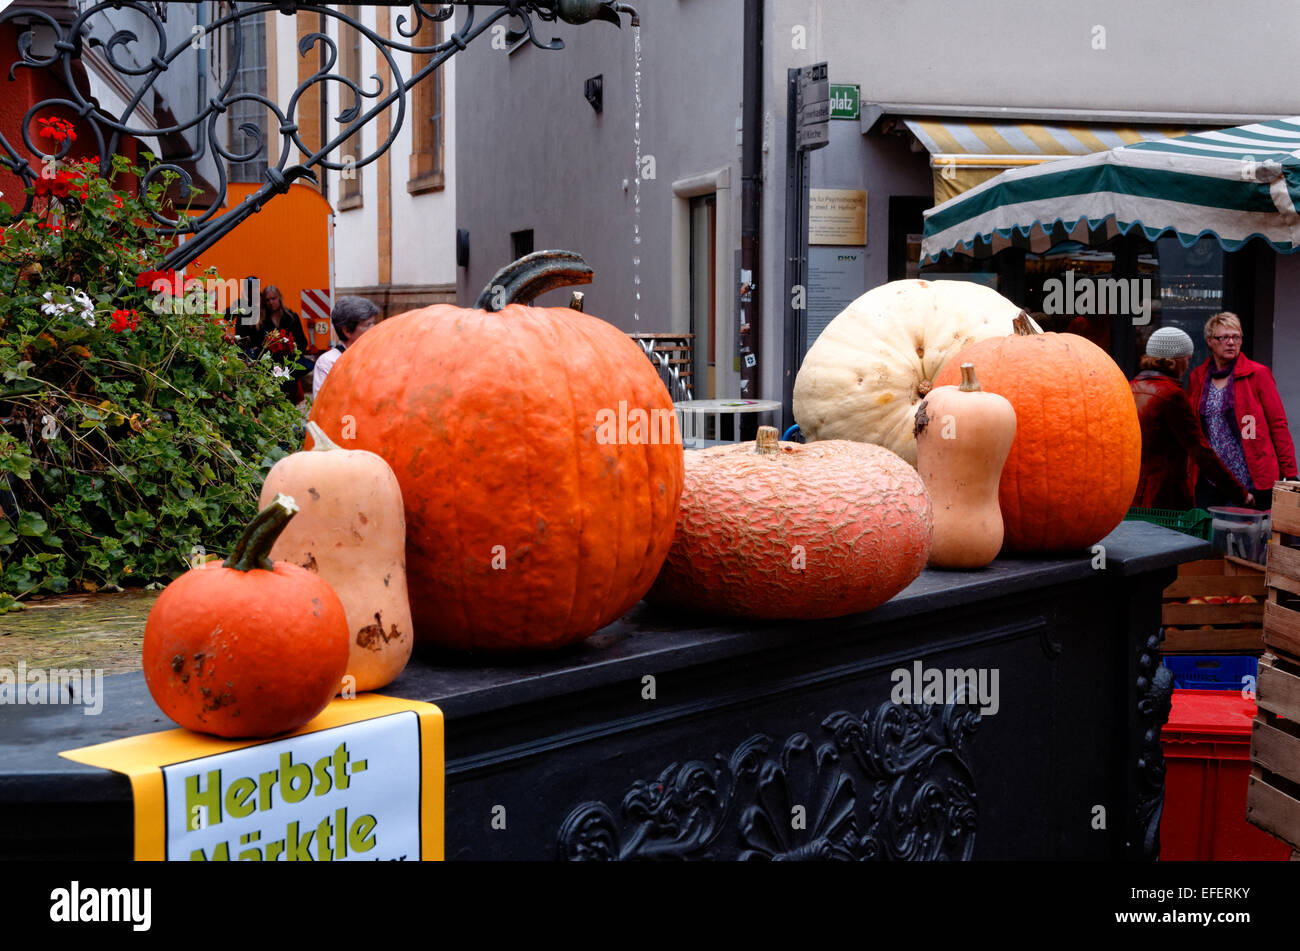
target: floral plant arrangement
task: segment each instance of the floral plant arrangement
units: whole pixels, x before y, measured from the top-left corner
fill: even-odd
[[[259,488],[271,465],[298,446],[299,414],[284,397],[270,353],[252,361],[240,351],[229,322],[204,308],[159,306],[160,287],[198,284],[154,269],[173,245],[150,230],[150,211],[161,212],[167,175],[133,195],[145,171],[114,155],[108,176],[99,175],[99,159],[64,164],[47,158],[29,211],[19,214],[0,198],[0,612],[17,605],[24,595],[166,583],[209,552],[226,552],[257,509]],[[39,136],[61,142],[76,135],[67,119],[40,120]]]

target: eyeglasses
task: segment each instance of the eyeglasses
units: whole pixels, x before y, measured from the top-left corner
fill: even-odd
[[[1226,334],[1213,336],[1211,339],[1222,342],[1239,342],[1243,339],[1241,334]]]

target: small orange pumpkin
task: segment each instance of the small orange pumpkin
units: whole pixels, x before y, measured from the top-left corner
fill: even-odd
[[[1141,431],[1130,384],[1112,357],[1081,335],[1036,331],[1025,314],[1015,319],[1016,334],[973,343],[947,362],[934,381],[936,386],[960,384],[960,364],[976,364],[983,390],[1006,397],[1016,412],[1017,430],[998,485],[1007,548],[1022,552],[1076,551],[1093,545],[1120,524],[1134,497],[1141,464]]]
[[[757,441],[688,452],[681,512],[673,545],[648,600],[686,609],[753,618],[827,618],[871,610],[887,601],[913,581],[924,568],[932,546],[932,503],[918,473],[903,458],[880,446],[845,440],[827,440],[806,444],[778,443],[774,427],[760,427]]]
[[[261,738],[300,728],[324,709],[338,690],[349,659],[349,629],[343,605],[328,584],[316,574],[288,562],[270,563],[267,553],[297,508],[292,498],[281,494],[250,523],[223,564],[212,560],[183,574],[164,589],[147,617],[143,645],[143,670],[151,695],[165,714],[188,729],[229,738]]]

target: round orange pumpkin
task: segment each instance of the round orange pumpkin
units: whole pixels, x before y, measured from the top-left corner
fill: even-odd
[[[776,429],[762,426],[758,440],[687,453],[686,480],[676,539],[648,600],[693,610],[752,618],[827,618],[870,610],[887,601],[913,581],[924,568],[932,545],[932,512],[929,496],[918,473],[897,454],[876,445],[844,440],[828,440],[806,444],[778,443]]]
[[[1120,524],[1134,497],[1141,463],[1141,431],[1130,385],[1119,367],[1107,353],[1081,335],[1037,332],[1023,315],[1016,320],[1016,334],[973,343],[947,362],[934,381],[936,386],[959,384],[961,364],[974,364],[984,391],[1004,396],[1016,411],[1017,431],[999,481],[999,500],[1004,523],[1006,548],[1022,552],[1076,551],[1093,545]]]
[[[270,562],[267,556],[274,542],[297,508],[292,498],[281,494],[252,521],[225,562],[209,561],[177,578],[163,590],[147,617],[143,643],[143,672],[153,699],[167,716],[188,729],[229,738],[254,738],[278,735],[301,727],[322,711],[338,691],[349,659],[349,629],[343,605],[328,583],[316,574],[290,562]]]
[[[343,353],[331,371],[311,411],[311,419],[343,448],[368,450],[385,458],[398,480],[406,512],[406,565],[417,642],[469,650],[551,649],[583,639],[628,611],[648,591],[671,544],[683,480],[683,451],[670,396],[641,349],[612,324],[569,308],[537,308],[520,304],[553,287],[590,281],[591,269],[569,252],[537,252],[500,271],[471,309],[438,304],[380,322]]]

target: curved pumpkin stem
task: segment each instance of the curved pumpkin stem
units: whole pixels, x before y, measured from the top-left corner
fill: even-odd
[[[313,439],[313,451],[338,450],[342,448],[332,441],[315,421],[308,421],[306,425],[307,430]]]
[[[527,304],[543,293],[559,287],[588,284],[593,280],[594,271],[578,253],[561,250],[545,250],[531,253],[508,265],[496,273],[474,303],[475,308],[494,313],[511,303]]]
[[[1035,328],[1030,317],[1023,309],[1016,318],[1013,318],[1013,326],[1015,335],[1020,336],[1038,335],[1042,332]]]
[[[273,564],[269,557],[269,552],[289,521],[299,510],[293,498],[281,493],[253,519],[237,541],[231,554],[223,563],[224,567],[242,571],[257,569],[272,570]]]

